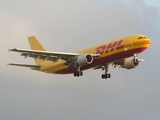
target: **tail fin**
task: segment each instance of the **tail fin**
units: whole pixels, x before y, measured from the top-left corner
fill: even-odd
[[[28,37],[28,39],[30,46],[32,50],[36,50],[45,51],[45,50],[35,37],[36,36],[30,36],[32,37]],[[37,63],[35,64],[41,63],[43,61],[39,59],[38,59],[34,61]]]

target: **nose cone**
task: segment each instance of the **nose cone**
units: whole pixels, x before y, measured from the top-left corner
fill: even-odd
[[[141,46],[142,44],[142,48],[143,50],[141,52],[145,50],[150,46],[151,42],[151,40],[149,39],[145,39],[144,41],[143,39]]]
[[[146,39],[138,40],[138,42],[133,42],[133,46],[139,48],[139,52],[138,50],[137,53],[140,53],[147,49],[150,45],[151,44],[151,40],[147,38]]]
[[[146,46],[149,47],[151,43],[151,40],[150,39],[146,39],[145,41],[144,39],[144,45],[148,45]]]
[[[149,39],[149,44],[151,44],[151,40],[149,38],[148,41]]]

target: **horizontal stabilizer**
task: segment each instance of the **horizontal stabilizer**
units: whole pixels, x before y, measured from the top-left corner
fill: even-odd
[[[21,64],[17,64],[11,63],[7,65],[19,66],[24,67],[31,67],[36,69],[40,69],[41,67],[41,65],[33,65]]]

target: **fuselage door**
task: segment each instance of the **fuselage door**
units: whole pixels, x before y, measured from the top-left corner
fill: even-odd
[[[129,47],[132,47],[131,41],[132,43],[132,37],[128,37],[126,41],[125,49],[127,50]]]

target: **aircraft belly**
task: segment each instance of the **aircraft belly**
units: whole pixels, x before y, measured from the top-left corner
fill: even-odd
[[[148,48],[146,47],[142,47],[144,48],[138,48],[125,51],[124,51],[110,55],[106,56],[102,58],[96,59],[93,61],[93,63],[83,66],[81,68],[82,71],[88,69],[92,68],[98,65],[104,65],[111,62],[125,58],[133,56],[134,53],[140,53],[146,49]],[[68,67],[70,68],[64,68],[66,69],[59,70],[54,73],[58,74],[68,74],[76,72],[78,70],[75,68]]]

